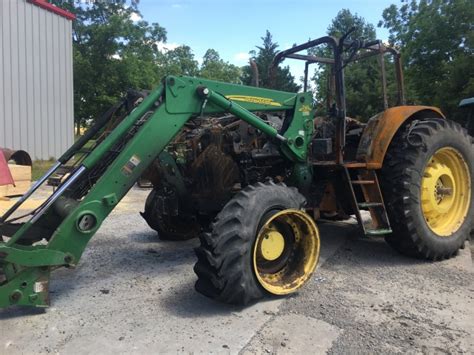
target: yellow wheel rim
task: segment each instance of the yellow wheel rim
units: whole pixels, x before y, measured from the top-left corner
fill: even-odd
[[[447,147],[439,150],[433,155],[427,164],[424,173],[421,186],[421,197],[423,214],[427,224],[432,231],[439,236],[444,237],[449,237],[461,227],[469,211],[471,196],[471,181],[469,169],[467,164],[459,151],[451,147]]]
[[[276,230],[269,230],[263,237],[260,248],[261,248],[261,254],[264,259],[271,261],[278,259],[282,254],[284,250],[285,246],[285,242],[284,237],[281,233]]]
[[[276,295],[283,295],[293,292],[300,287],[308,280],[315,269],[319,258],[320,243],[319,238],[319,232],[312,218],[304,212],[298,210],[288,209],[279,212],[271,216],[259,230],[254,246],[253,259],[254,272],[260,284],[269,292]]]

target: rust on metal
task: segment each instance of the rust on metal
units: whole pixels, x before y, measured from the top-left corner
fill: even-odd
[[[32,160],[30,156],[26,151],[22,150],[15,150],[7,148],[0,148],[0,150],[3,154],[7,162],[12,160],[18,165],[23,165],[32,166]]]
[[[357,153],[357,161],[365,161],[368,169],[381,169],[385,155],[392,140],[398,130],[408,119],[412,118],[437,117],[444,118],[443,114],[437,107],[421,106],[398,106],[386,110],[370,119],[364,131],[360,141]]]
[[[327,185],[319,207],[319,211],[326,212],[332,212],[337,211],[338,208],[337,203],[337,199],[334,185],[330,182]]]

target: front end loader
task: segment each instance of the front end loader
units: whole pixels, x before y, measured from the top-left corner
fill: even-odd
[[[447,258],[455,254],[473,229],[474,205],[472,190],[474,171],[474,150],[470,139],[461,127],[445,119],[440,111],[432,106],[405,106],[399,53],[379,42],[348,41],[344,38],[322,37],[279,53],[274,60],[275,67],[286,58],[304,60],[306,64],[323,63],[332,67],[334,85],[333,102],[325,118],[315,117],[315,105],[311,92],[291,93],[182,76],[168,76],[119,122],[111,124],[109,115],[104,115],[71,148],[67,150],[41,179],[0,218],[0,307],[19,305],[44,307],[49,304],[48,288],[50,273],[58,267],[76,267],[86,246],[108,215],[148,168],[154,188],[147,201],[143,216],[158,233],[174,239],[184,239],[199,235],[200,245],[196,250],[196,291],[224,303],[247,304],[268,295],[284,295],[294,292],[309,280],[318,263],[320,244],[317,220],[322,217],[342,219],[354,214],[364,235],[384,235],[387,242],[402,253],[433,260]],[[344,66],[377,54],[382,60],[387,53],[393,55],[398,85],[398,104],[389,108],[385,88],[383,93],[386,109],[363,124],[345,116]],[[42,205],[25,215],[18,215],[18,208],[51,176],[64,167],[67,174],[57,179],[58,186]],[[320,45],[328,46],[334,54],[330,59],[300,53]],[[370,226],[362,221],[361,210],[368,210],[372,218]]]

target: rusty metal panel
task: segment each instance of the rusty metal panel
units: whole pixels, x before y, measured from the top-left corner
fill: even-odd
[[[415,115],[436,117],[444,117],[443,113],[436,107],[424,106],[400,106],[390,108],[376,115],[370,119],[363,133],[358,147],[357,156],[357,161],[365,161],[369,169],[378,169],[382,167],[383,162],[385,155],[392,140],[396,133],[406,120]]]
[[[57,157],[73,143],[74,137],[73,104],[72,47],[72,21],[46,10],[24,0],[1,0],[0,5],[0,146],[29,151],[34,159],[46,159]]]

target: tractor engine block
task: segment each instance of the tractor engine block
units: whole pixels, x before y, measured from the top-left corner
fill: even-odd
[[[145,172],[142,177],[150,181],[153,186],[154,202],[145,206],[145,218],[150,225],[157,223],[164,224],[164,219],[172,216],[176,218],[195,221],[212,219],[232,197],[236,193],[248,185],[271,178],[277,181],[284,181],[290,173],[290,165],[280,156],[280,152],[262,132],[232,115],[219,117],[194,118],[187,123],[183,129]],[[281,129],[283,120],[279,116],[263,114],[259,116],[277,129]],[[153,214],[146,211],[151,208],[155,210]],[[151,221],[153,215],[160,221]]]

